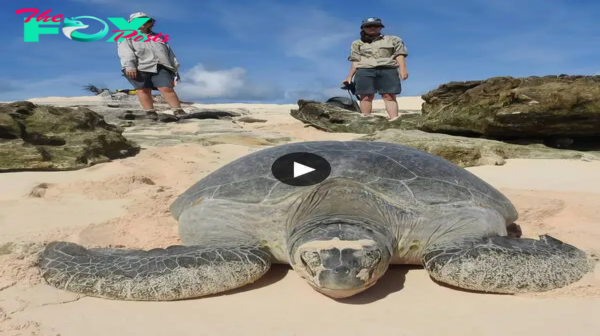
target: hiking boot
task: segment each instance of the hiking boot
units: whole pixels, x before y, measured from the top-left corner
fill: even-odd
[[[146,110],[146,116],[147,118],[155,121],[158,120],[158,115],[156,111],[154,110]]]
[[[177,117],[181,117],[186,116],[189,114],[187,113],[182,109],[176,109],[174,110],[173,111],[173,115]]]
[[[126,110],[122,115],[122,119],[127,120],[134,120],[135,118],[135,116],[134,111],[130,110]]]

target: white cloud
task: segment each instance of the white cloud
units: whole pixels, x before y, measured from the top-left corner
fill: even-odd
[[[259,85],[251,81],[247,78],[245,69],[238,67],[229,69],[209,71],[202,64],[198,64],[187,71],[181,74],[182,82],[175,88],[179,96],[185,100],[210,99],[247,100],[266,100],[282,98],[283,92],[279,90],[273,85],[266,83]]]
[[[285,92],[284,99],[294,102],[300,99],[309,100],[324,101],[330,98],[335,97],[350,97],[347,91],[342,90],[338,87],[329,87],[327,88],[305,89],[289,90]]]

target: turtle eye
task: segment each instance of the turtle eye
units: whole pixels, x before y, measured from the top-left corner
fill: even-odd
[[[365,252],[365,256],[368,260],[373,261],[375,261],[379,259],[380,259],[381,254],[377,251],[367,251]]]

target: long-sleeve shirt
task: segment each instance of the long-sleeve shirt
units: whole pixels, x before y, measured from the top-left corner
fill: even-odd
[[[171,47],[165,42],[149,41],[145,42],[146,38],[136,41],[130,38],[126,38],[118,42],[117,46],[118,54],[122,68],[129,70],[135,70],[147,72],[157,72],[157,65],[160,64],[173,71],[178,73],[179,64]],[[156,33],[152,32],[144,35],[156,36]]]

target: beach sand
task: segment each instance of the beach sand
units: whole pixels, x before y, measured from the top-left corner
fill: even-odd
[[[420,267],[392,267],[377,285],[365,292],[341,303],[313,291],[290,267],[275,266],[268,275],[254,284],[221,295],[174,302],[126,302],[84,297],[55,289],[40,282],[36,269],[30,267],[31,260],[16,254],[6,254],[0,249],[0,335],[88,336],[129,335],[159,336],[170,335],[242,335],[246,336],[339,335],[460,335],[465,336],[504,335],[600,335],[600,267],[572,286],[550,292],[521,295],[498,295],[467,292],[442,286],[432,281]],[[70,172],[25,172],[0,174],[0,247],[11,242],[63,239],[91,246],[112,246],[134,248],[164,247],[179,243],[176,221],[169,215],[168,208],[175,197],[204,176],[234,159],[265,147],[247,138],[240,138],[235,141],[208,146],[186,143],[145,149],[137,156]],[[517,206],[524,236],[531,237],[546,233],[600,256],[600,163],[574,160],[509,160],[504,166],[482,166],[468,169],[505,193]],[[289,110],[297,105],[222,104],[197,106],[216,108],[244,108],[252,117],[268,120],[263,123],[239,123],[244,130],[276,132],[291,137],[292,141],[357,139],[359,134],[335,134],[318,131],[290,117]],[[400,109],[419,110],[421,102],[418,97],[404,97],[400,99]],[[193,127],[202,127],[202,120],[195,123],[169,124],[164,126],[165,132],[177,132]],[[34,100],[38,103],[57,102],[61,97]],[[382,102],[376,102],[375,108],[383,108]]]

